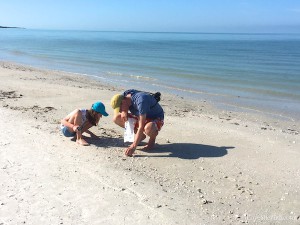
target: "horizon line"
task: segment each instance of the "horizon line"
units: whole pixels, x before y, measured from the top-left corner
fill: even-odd
[[[155,31],[144,31],[124,30],[96,30],[90,29],[92,30],[76,29],[62,29],[42,28],[32,28],[20,27],[16,27],[0,26],[0,28],[7,29],[20,29],[35,30],[39,30],[58,31],[72,31],[77,32],[75,31],[95,32],[109,32],[114,33],[112,32],[127,33],[163,33],[190,34],[300,34],[300,32],[253,32],[249,31],[245,32],[225,32],[209,31],[211,32],[203,31]]]

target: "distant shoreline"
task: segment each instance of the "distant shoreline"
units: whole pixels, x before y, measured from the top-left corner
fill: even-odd
[[[24,29],[26,28],[18,27],[12,27],[4,26],[0,26],[0,28],[15,28],[20,29]]]

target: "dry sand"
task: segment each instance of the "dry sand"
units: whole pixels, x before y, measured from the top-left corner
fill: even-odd
[[[91,145],[87,147],[78,146],[75,142],[63,136],[59,129],[60,119],[75,108],[89,108],[93,102],[100,100],[104,102],[109,113],[113,113],[109,104],[111,96],[124,91],[82,76],[56,71],[47,71],[5,62],[0,62],[0,122],[1,126],[0,141],[0,224],[44,224],[181,224],[300,224],[300,152],[299,121],[279,121],[260,114],[223,111],[216,109],[200,98],[198,102],[187,101],[177,96],[171,96],[163,93],[161,103],[166,112],[165,125],[157,139],[156,148],[150,152],[136,151],[135,157],[124,157],[123,130],[112,123],[111,117],[102,118],[98,127],[93,127],[92,131],[100,137],[95,139],[87,138]]]

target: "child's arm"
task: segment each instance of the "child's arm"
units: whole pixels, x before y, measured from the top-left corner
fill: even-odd
[[[76,131],[76,128],[79,127],[74,124],[74,119],[77,115],[80,110],[76,109],[73,111],[64,118],[61,120],[61,124],[73,130],[74,131]]]
[[[90,122],[86,121],[82,126],[82,128],[81,132],[84,133],[85,132],[89,134],[90,135],[92,136],[90,137],[99,137],[96,135],[91,131],[89,129],[93,126]]]

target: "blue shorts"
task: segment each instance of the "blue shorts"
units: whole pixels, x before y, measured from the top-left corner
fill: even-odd
[[[68,127],[65,126],[61,128],[61,130],[64,135],[64,136],[69,137],[74,137],[76,134],[76,132],[70,132],[68,128]]]

